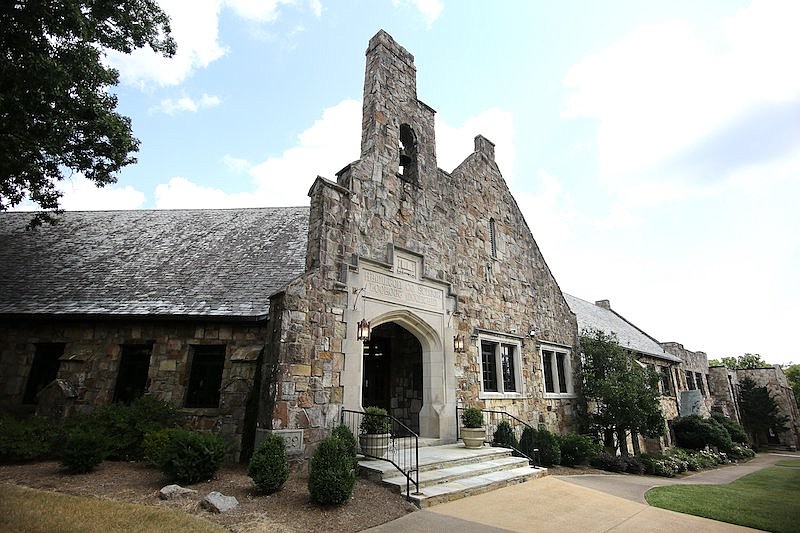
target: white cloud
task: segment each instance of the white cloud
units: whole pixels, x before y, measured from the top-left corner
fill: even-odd
[[[569,118],[589,118],[597,121],[597,152],[603,178],[609,182],[628,186],[630,178],[657,173],[659,179],[692,179],[683,168],[662,169],[658,167],[721,132],[740,117],[759,105],[798,100],[800,96],[800,71],[796,67],[796,50],[800,49],[800,32],[795,31],[796,21],[800,20],[800,4],[790,1],[756,2],[719,26],[726,40],[724,47],[715,47],[711,37],[682,21],[672,21],[638,28],[613,46],[586,58],[568,72],[564,83],[571,91],[562,114]]]
[[[280,5],[290,5],[296,2],[293,0],[224,0],[224,4],[230,7],[241,17],[247,20],[252,20],[260,22],[273,22],[278,18]]]
[[[194,99],[188,96],[183,96],[176,99],[168,98],[161,101],[158,106],[151,109],[151,112],[161,112],[169,115],[173,115],[179,112],[196,112],[201,109],[215,107],[221,103],[220,97],[209,95],[204,93],[199,99]]]
[[[103,187],[98,187],[80,174],[76,174],[57,183],[57,189],[64,194],[59,202],[63,209],[70,211],[105,210],[125,210],[141,208],[145,202],[145,195],[131,186],[121,186],[110,184]]]
[[[324,9],[320,0],[309,0],[309,6],[313,14],[317,17],[321,17],[323,10]]]
[[[108,53],[108,57],[113,66],[119,69],[122,83],[144,87],[152,84],[167,86],[181,84],[196,68],[204,68],[227,52],[218,41],[218,18],[221,5],[219,0],[199,0],[188,2],[181,0],[162,0],[158,3],[170,17],[172,33],[178,47],[174,57],[166,58],[147,48],[139,49],[128,55],[113,51]]]
[[[437,20],[444,8],[444,6],[441,0],[405,0],[405,2],[413,5],[423,16],[429,29],[436,20]],[[393,6],[399,6],[404,0],[392,0]]]
[[[324,110],[320,119],[297,136],[297,143],[280,154],[254,164],[227,154],[222,161],[232,173],[248,172],[252,176],[253,189],[248,192],[228,194],[221,190],[198,185],[183,177],[174,177],[167,183],[156,188],[156,208],[234,207],[307,205],[309,188],[318,174],[333,180],[336,172],[359,157],[360,150],[362,105],[360,101],[348,99]],[[496,158],[507,179],[511,175],[514,161],[512,118],[510,114],[496,109],[490,109],[465,121],[463,125],[456,128],[443,123],[437,123],[437,147],[441,165],[442,158],[452,168],[473,152],[473,136],[482,133],[497,144]]]
[[[461,126],[452,126],[437,117],[436,126],[437,150],[437,158],[438,166],[448,171],[452,170],[474,151],[474,137],[480,133],[495,144],[495,159],[505,179],[509,183],[513,182],[515,159],[515,153],[513,141],[513,117],[511,113],[495,108],[490,108],[473,117],[468,118]]]

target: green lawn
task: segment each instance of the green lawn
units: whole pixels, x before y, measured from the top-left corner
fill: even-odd
[[[786,460],[778,462],[773,466],[743,477],[729,484],[723,485],[677,485],[653,488],[645,494],[645,499],[650,505],[679,512],[773,532],[797,532],[800,527],[800,460]]]
[[[166,532],[183,531],[217,533],[226,530],[210,522],[177,510],[62,494],[10,485],[0,485],[3,495],[0,499],[0,531],[8,532],[45,533],[53,532],[98,533],[123,532]]]

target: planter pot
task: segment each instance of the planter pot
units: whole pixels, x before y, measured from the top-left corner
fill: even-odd
[[[359,436],[359,442],[362,454],[373,457],[382,458],[386,457],[388,452],[390,437],[390,433],[385,433],[383,434],[365,434]]]
[[[461,437],[466,447],[473,449],[481,448],[483,446],[486,433],[486,427],[474,428],[465,428],[461,428]]]

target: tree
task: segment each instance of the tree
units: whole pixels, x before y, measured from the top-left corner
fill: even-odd
[[[794,393],[795,401],[800,409],[800,364],[795,364],[791,365],[784,369],[784,373],[787,378],[788,382]]]
[[[60,193],[55,186],[57,182],[74,173],[80,173],[99,186],[116,182],[115,172],[137,160],[129,154],[138,151],[139,141],[132,135],[130,119],[116,113],[117,97],[108,90],[118,83],[118,72],[102,63],[106,49],[127,53],[146,45],[167,57],[174,55],[176,45],[170,34],[169,19],[154,0],[11,0],[0,3],[0,212],[18,204],[27,197],[46,211],[37,214],[32,222],[34,226],[53,219],[51,215],[59,212]]]
[[[747,369],[766,368],[772,366],[762,359],[759,354],[751,354],[747,353],[742,356],[737,357],[722,357],[720,360],[716,359],[709,360],[709,366],[724,366],[730,369]]]
[[[748,432],[754,446],[759,444],[759,435],[765,434],[771,429],[775,431],[785,431],[788,418],[780,414],[775,400],[764,386],[759,387],[753,379],[746,376],[738,384],[739,393],[740,413],[742,425]]]
[[[616,434],[622,455],[627,455],[627,433],[631,432],[651,437],[663,435],[665,422],[660,408],[658,386],[659,377],[655,371],[649,368],[643,368],[629,353],[619,346],[614,336],[599,331],[581,336],[581,344],[584,360],[580,374],[586,399],[593,404],[587,415],[591,426],[603,432]]]

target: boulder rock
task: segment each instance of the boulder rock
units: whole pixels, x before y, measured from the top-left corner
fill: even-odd
[[[237,507],[238,506],[238,502],[236,498],[232,496],[226,496],[216,491],[212,491],[203,499],[202,504],[203,506],[213,512],[218,513],[226,512]]]
[[[159,494],[160,499],[165,500],[171,500],[190,496],[196,494],[197,490],[182,487],[176,484],[172,484],[163,487],[160,489]]]

